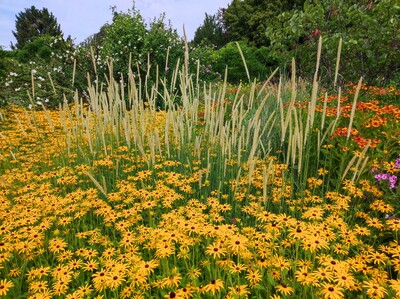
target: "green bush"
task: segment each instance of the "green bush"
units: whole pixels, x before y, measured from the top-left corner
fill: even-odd
[[[214,52],[212,69],[219,73],[224,74],[226,67],[228,67],[228,81],[231,83],[238,83],[243,80],[247,80],[246,69],[243,60],[241,56],[236,42],[231,42],[222,48]],[[258,48],[254,46],[250,46],[243,42],[238,42],[239,45],[245,59],[251,80],[255,78],[262,81],[270,75],[273,63],[272,62],[266,47],[262,47]]]

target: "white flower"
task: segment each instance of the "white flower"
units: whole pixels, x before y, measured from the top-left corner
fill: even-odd
[[[38,73],[37,72],[37,70],[33,69],[32,72],[34,74]]]
[[[49,101],[49,99],[47,97],[45,100],[45,103],[48,103]]]
[[[38,78],[40,81],[44,81],[45,79],[43,77],[39,76]]]
[[[32,109],[32,104],[29,104],[28,107],[30,109]]]

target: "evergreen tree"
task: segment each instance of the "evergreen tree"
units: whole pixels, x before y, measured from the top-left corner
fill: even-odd
[[[12,32],[15,37],[17,42],[15,46],[11,44],[12,49],[22,49],[27,42],[32,40],[36,37],[46,35],[54,36],[54,37],[62,35],[62,32],[55,16],[46,9],[48,8],[43,8],[42,10],[38,10],[35,6],[30,7],[32,8],[28,8],[16,15],[16,20],[15,24],[16,30]]]
[[[214,15],[205,14],[205,18],[202,25],[196,29],[193,41],[194,44],[199,45],[203,43],[207,45],[212,45],[218,48],[220,48],[226,44],[229,41],[227,36],[226,31],[223,26],[223,21],[221,17],[223,15],[223,11],[221,8],[218,13]]]

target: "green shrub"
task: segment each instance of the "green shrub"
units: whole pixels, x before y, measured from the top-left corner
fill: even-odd
[[[226,67],[228,67],[228,82],[233,83],[238,83],[243,80],[247,80],[246,69],[243,60],[241,56],[236,42],[230,42],[224,47],[213,53],[213,62],[212,69],[216,72],[224,74]],[[262,47],[258,48],[254,46],[250,46],[243,42],[238,42],[239,45],[245,59],[251,80],[252,79],[256,78],[262,81],[270,75],[273,64],[271,60],[266,47]]]

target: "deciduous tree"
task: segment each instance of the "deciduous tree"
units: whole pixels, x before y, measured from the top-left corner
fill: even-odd
[[[304,0],[295,0],[291,1],[287,0],[283,1],[273,0],[233,0],[228,6],[223,15],[223,21],[230,39],[236,41],[245,41],[253,45],[260,46],[266,46],[269,42],[265,34],[267,21],[274,18],[282,12],[303,6]]]

